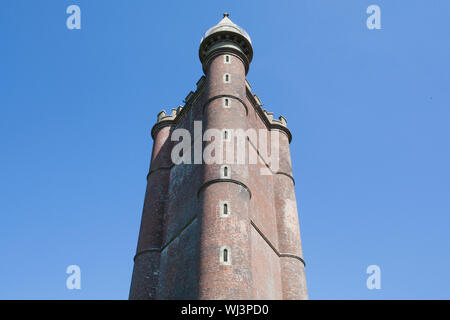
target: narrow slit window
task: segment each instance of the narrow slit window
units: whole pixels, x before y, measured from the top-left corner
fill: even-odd
[[[231,82],[230,78],[231,80],[230,73],[229,75],[228,73],[224,75],[224,82],[227,83]]]
[[[231,216],[231,207],[228,201],[220,201],[219,204],[219,211],[220,217],[225,218],[227,218]]]
[[[229,107],[229,98],[224,98],[224,105],[225,107]]]
[[[220,249],[220,264],[225,265],[231,265],[231,251],[229,247],[227,246],[222,246]]]
[[[227,165],[225,165],[221,167],[220,172],[220,176],[221,178],[225,178],[230,179],[231,177],[231,170],[229,166]]]
[[[224,60],[225,63],[229,64],[230,62],[230,56],[229,55],[225,55]]]

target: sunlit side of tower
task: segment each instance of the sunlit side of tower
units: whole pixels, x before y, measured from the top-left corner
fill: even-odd
[[[286,125],[286,118],[273,119],[273,114],[261,108],[262,104],[251,88],[246,78],[253,55],[253,49],[250,37],[245,31],[230,20],[227,13],[218,24],[207,31],[201,41],[199,52],[204,74],[197,83],[197,89],[186,97],[184,105],[172,110],[169,115],[162,111],[152,129],[154,142],[139,236],[130,292],[130,299],[307,299],[305,272],[301,244],[297,208],[289,147],[292,136]],[[178,140],[173,141],[173,134],[178,129],[186,129],[192,137],[192,149],[199,146],[205,150],[212,141],[204,141],[203,133],[210,129],[218,129],[223,135],[223,146],[234,143],[233,131],[254,129],[264,133],[271,144],[270,132],[278,132],[279,165],[274,167],[258,143],[247,143],[245,163],[203,164],[185,163],[173,165],[171,153]],[[248,162],[249,153],[259,158],[256,164]],[[198,160],[192,151],[191,162]],[[260,174],[264,168],[270,174]],[[236,142],[233,150],[239,151]]]

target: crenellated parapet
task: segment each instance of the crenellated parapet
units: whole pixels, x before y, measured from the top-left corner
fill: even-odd
[[[157,115],[157,120],[153,127],[152,126],[151,134],[154,140],[157,132],[163,127],[176,125],[183,116],[187,113],[201,93],[204,88],[205,80],[205,76],[202,76],[197,82],[195,91],[190,91],[184,100],[185,104],[180,106],[176,108],[172,108],[170,114],[164,110],[160,111]]]
[[[165,110],[163,110],[157,114],[157,123],[165,121],[170,121],[174,120],[181,111],[183,107],[184,106],[180,106],[177,108],[172,108],[172,110],[170,114],[167,114]]]
[[[277,120],[274,117],[274,112],[269,112],[265,109],[262,109],[263,104],[257,95],[252,93],[250,85],[247,80],[247,97],[250,101],[261,118],[269,130],[279,130],[287,135],[287,136],[290,143],[292,139],[292,135],[290,131],[287,126],[287,121],[285,117],[280,115]]]
[[[286,127],[287,127],[287,121],[283,116],[279,116],[279,118],[278,119],[274,119],[273,115],[275,114],[272,112],[268,112],[265,108],[263,111],[266,117],[270,124],[280,125]]]
[[[204,88],[206,77],[202,76],[197,82],[195,91],[190,91],[183,101],[186,104],[181,105],[177,108],[172,108],[170,114],[164,110],[160,111],[157,115],[157,120],[152,129],[152,136],[154,139],[156,131],[165,126],[169,126],[176,125],[181,118],[189,109],[197,99]],[[273,112],[270,112],[262,108],[263,105],[259,97],[251,92],[251,84],[246,80],[246,86],[247,96],[260,117],[269,130],[277,129],[283,132],[288,136],[289,142],[292,140],[292,135],[287,126],[287,119],[281,115],[276,119]]]

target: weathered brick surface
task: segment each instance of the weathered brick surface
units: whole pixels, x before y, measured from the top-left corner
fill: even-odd
[[[272,299],[279,300],[283,298],[281,278],[281,273],[279,259],[277,255],[274,251],[254,228],[251,229],[252,255],[252,273],[254,281],[253,286],[253,299]]]
[[[250,247],[250,226],[248,216],[248,206],[249,196],[246,190],[240,186],[232,183],[217,183],[211,185],[204,190],[200,198],[203,205],[201,216],[200,245],[200,264],[199,299],[252,299],[252,287]],[[230,246],[232,263],[230,266],[220,264],[220,246]],[[219,215],[219,202],[220,198],[229,201],[231,205],[231,215],[225,219]]]
[[[252,192],[251,210],[250,217],[253,222],[276,248],[278,248],[278,238],[277,223],[274,204],[273,187],[273,179],[272,175],[261,175],[260,171],[264,166],[260,163],[256,165],[249,165],[249,174],[251,177],[249,185]]]
[[[201,185],[201,166],[198,166],[186,164],[181,164],[173,167],[170,173],[170,184],[168,192],[166,195],[167,209],[165,213],[163,232],[163,244],[166,244],[195,217],[198,215],[200,204],[197,198],[197,191]]]
[[[160,275],[160,280],[158,290],[158,299],[198,299],[198,291],[199,275],[198,271],[199,257],[199,239],[198,220],[196,219],[188,226],[187,226],[174,241],[161,252]]]
[[[166,196],[169,185],[169,176],[170,172],[167,168],[170,166],[171,162],[167,155],[171,149],[169,136],[171,129],[167,127],[160,130],[156,136],[154,142],[150,172],[148,176],[148,180],[143,209],[137,249],[130,293],[130,299],[155,299],[157,296],[158,278],[160,258],[160,254],[156,249],[160,248],[162,244],[163,234],[163,224],[166,207]]]
[[[144,252],[135,258],[132,278],[129,299],[134,300],[152,300],[157,298],[157,294],[159,283],[160,257],[160,252]]]
[[[159,121],[154,128],[154,144],[130,292],[131,299],[307,299],[307,291],[289,146],[289,131],[278,122],[274,125],[254,99],[246,85],[246,61],[233,49],[222,49],[204,61],[205,80],[177,117]],[[203,132],[208,129],[263,129],[268,137],[270,130],[278,130],[280,149],[279,168],[269,175],[260,175],[260,169],[265,167],[264,162],[238,164],[234,161],[230,163],[231,177],[221,178],[221,164],[185,164],[173,165],[170,158],[174,144],[169,137],[175,128],[186,128],[194,139],[194,120],[201,120]],[[245,146],[246,162],[250,152],[258,151],[265,162],[270,162],[256,140],[254,147]],[[225,246],[230,249],[229,256],[231,264],[223,264],[220,249]],[[221,205],[224,201],[228,204],[229,216],[221,216]],[[230,98],[231,108],[223,108],[223,97]],[[231,63],[224,63],[224,54],[230,55]],[[224,74],[230,74],[230,83],[224,83]],[[212,142],[202,142],[203,150]],[[221,142],[225,147],[231,142]],[[267,145],[270,151],[270,137]],[[235,156],[238,147],[235,143]]]
[[[296,259],[288,257],[281,257],[280,262],[282,279],[283,293],[283,300],[303,300],[308,299],[307,289],[306,285],[305,276],[305,269],[303,263]]]

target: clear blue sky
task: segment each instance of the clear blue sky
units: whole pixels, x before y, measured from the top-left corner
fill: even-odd
[[[128,295],[152,144],[150,130],[160,109],[178,106],[202,74],[198,48],[202,33],[220,20],[223,12],[228,11],[232,20],[246,29],[252,38],[255,52],[248,79],[268,110],[285,116],[294,137],[291,146],[310,299],[381,299],[450,298],[450,46],[449,1],[324,0],[294,1],[128,1],[4,0],[0,10],[0,214],[0,298],[77,299],[126,299]],[[65,286],[67,265],[80,265],[82,273],[82,289],[69,291]],[[367,30],[365,10],[371,3],[381,6],[382,30]],[[82,13],[82,30],[66,29],[66,7],[72,4],[80,5]],[[367,290],[365,269],[372,264],[379,265],[382,273],[381,290]]]

